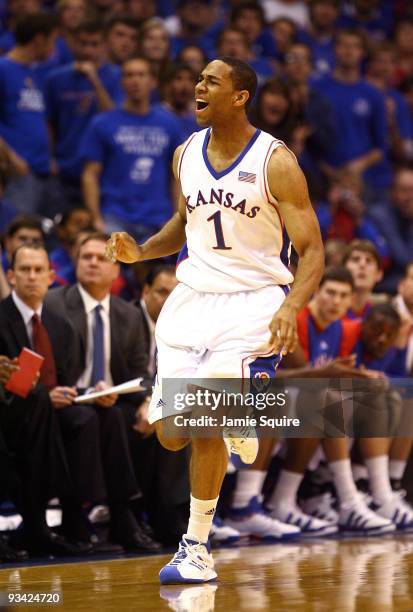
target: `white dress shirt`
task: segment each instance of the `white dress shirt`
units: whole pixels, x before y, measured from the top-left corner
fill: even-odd
[[[36,313],[38,316],[41,320],[42,307],[42,303],[37,310],[34,310],[25,303],[21,299],[13,289],[12,296],[13,302],[20,313],[24,321],[28,337],[32,347],[33,347],[32,326],[32,318]]]
[[[155,332],[155,322],[151,318],[147,310],[146,305],[143,299],[140,300],[141,307],[147,323],[149,329],[150,343],[149,348],[148,371],[150,376],[155,377],[156,371],[156,359],[155,355],[156,351]]]
[[[110,297],[109,293],[101,302],[96,301],[79,283],[77,286],[84,304],[87,322],[86,364],[85,370],[76,383],[78,388],[89,388],[91,385],[91,380],[93,365],[93,332],[95,320],[95,308],[100,304],[102,307],[100,314],[103,322],[104,336],[104,352],[105,356],[104,365],[105,376],[104,380],[110,386],[114,385],[110,370],[111,341],[110,328]]]

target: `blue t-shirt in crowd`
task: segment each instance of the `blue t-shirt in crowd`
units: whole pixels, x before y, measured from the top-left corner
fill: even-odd
[[[392,178],[391,165],[386,157],[387,141],[387,123],[384,96],[378,89],[361,79],[354,83],[344,83],[329,75],[321,79],[313,81],[313,86],[330,102],[336,126],[336,138],[324,160],[335,167],[340,167],[364,155],[373,149],[380,149],[385,157],[384,163],[376,164],[370,167],[364,174],[364,178],[368,184],[377,189],[390,187]]]
[[[40,80],[35,70],[31,67],[17,62],[7,57],[2,57],[0,61],[0,134],[11,147],[23,158],[27,161],[33,171],[43,175],[49,173],[49,156],[48,133],[45,112],[45,103]]]
[[[363,341],[360,339],[355,346],[353,351],[356,355],[356,366],[364,365],[368,369],[380,371],[384,372],[389,378],[407,377],[406,362],[406,349],[401,349],[394,347],[389,348],[382,358],[371,358],[366,352]]]
[[[176,116],[180,124],[181,143],[183,143],[189,136],[195,132],[200,130],[201,128],[197,123],[192,113],[187,113],[189,114]]]
[[[321,40],[313,37],[310,33],[305,30],[299,30],[297,37],[298,41],[308,45],[310,47],[312,54],[314,69],[317,74],[324,75],[332,71],[335,65],[334,40],[334,36],[324,36]]]
[[[266,80],[274,76],[274,71],[272,66],[270,62],[267,58],[261,57],[256,57],[256,58],[248,62],[251,67],[256,72],[258,81],[258,86],[262,86]]]
[[[60,174],[67,179],[75,180],[80,177],[82,166],[78,153],[81,140],[91,120],[98,112],[95,90],[87,77],[75,69],[71,63],[52,72],[46,82],[45,89],[46,106],[48,119],[53,128],[55,139],[55,154]],[[115,104],[120,104],[123,95],[120,84],[120,69],[116,66],[109,64],[105,64],[98,69],[98,74],[103,85]]]
[[[49,257],[50,261],[55,272],[59,277],[60,281],[60,285],[65,283],[70,284],[76,283],[76,277],[75,266],[72,259],[69,254],[63,246],[59,246],[50,252]]]
[[[406,101],[403,97],[397,90],[390,88],[384,93],[394,101],[396,110],[395,115],[398,130],[400,135],[403,140],[412,140],[413,136],[412,118]],[[391,176],[392,176],[391,167],[387,158],[385,158],[373,166],[369,172],[374,174],[374,179],[376,184],[380,184],[379,181],[385,181],[384,187],[389,187]]]
[[[162,107],[154,107],[145,115],[135,114],[119,109],[100,114],[93,120],[82,141],[81,154],[82,160],[100,162],[103,167],[101,177],[101,213],[112,215],[123,221],[159,227],[169,219],[173,211],[170,185],[171,181],[171,164],[175,148],[183,141],[179,122],[173,114]]]

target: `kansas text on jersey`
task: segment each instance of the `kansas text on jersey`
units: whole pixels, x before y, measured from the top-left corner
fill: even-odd
[[[185,199],[187,220],[186,229],[187,242],[178,259],[177,279],[198,291],[207,292],[228,293],[256,289],[269,285],[286,285],[292,281],[293,277],[287,267],[290,250],[290,243],[277,207],[277,202],[270,192],[267,179],[267,168],[272,152],[284,143],[257,129],[248,144],[231,165],[218,173],[209,162],[207,151],[211,130],[207,129],[193,134],[183,146],[178,165],[178,172],[183,195]]]

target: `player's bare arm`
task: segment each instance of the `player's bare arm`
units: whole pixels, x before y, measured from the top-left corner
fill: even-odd
[[[305,178],[292,153],[283,147],[279,147],[272,155],[268,167],[268,181],[271,194],[278,200],[278,209],[291,241],[299,257],[298,265],[293,287],[283,304],[274,316],[270,324],[271,337],[270,342],[270,347],[275,354],[281,351],[285,354],[294,350],[297,344],[296,317],[299,310],[308,302],[318,285],[324,270],[324,251],[318,222],[310,201]]]
[[[134,262],[165,257],[179,252],[186,240],[185,230],[186,220],[186,203],[182,192],[179,193],[178,210],[159,232],[150,238],[142,245],[138,245],[130,235],[125,232],[113,232],[107,244],[106,256],[113,261],[119,261],[125,263],[134,263]],[[173,160],[173,171],[176,179],[179,183],[178,168],[179,160],[183,145],[176,149]]]

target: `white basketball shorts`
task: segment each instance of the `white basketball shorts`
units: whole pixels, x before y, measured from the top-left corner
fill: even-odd
[[[157,348],[157,376],[149,411],[149,422],[152,423],[164,417],[167,411],[162,394],[162,379],[234,378],[243,379],[273,377],[282,356],[270,354],[268,347],[270,336],[269,325],[272,318],[283,302],[288,288],[273,285],[250,291],[230,293],[200,293],[180,282],[167,299],[158,319],[155,332]]]

